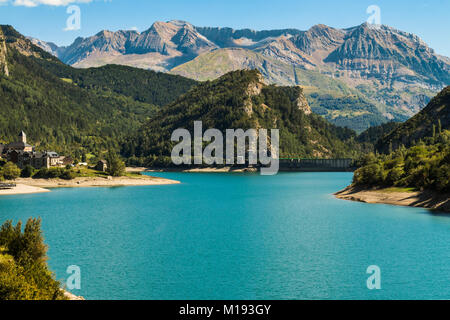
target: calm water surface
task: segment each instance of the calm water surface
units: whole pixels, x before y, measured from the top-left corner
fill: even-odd
[[[79,265],[82,273],[82,289],[73,292],[90,299],[450,299],[450,216],[439,216],[422,209],[366,204],[337,200],[331,194],[349,185],[351,173],[288,173],[266,178],[257,174],[219,174],[155,173],[155,175],[183,181],[181,185],[134,187],[55,189],[51,193],[0,197],[0,221],[42,216],[46,241],[49,245],[50,266],[60,280],[67,278],[66,268],[71,265]],[[371,265],[379,265],[382,273],[382,290],[368,291],[366,268]]]

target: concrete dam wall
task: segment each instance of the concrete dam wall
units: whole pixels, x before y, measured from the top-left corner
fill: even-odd
[[[288,171],[311,172],[349,172],[354,170],[353,165],[353,159],[280,159],[280,171]]]

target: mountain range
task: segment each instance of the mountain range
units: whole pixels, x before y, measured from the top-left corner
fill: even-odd
[[[18,132],[25,130],[39,150],[50,148],[79,158],[86,153],[99,154],[106,150],[122,148],[122,154],[137,164],[154,164],[159,161],[165,163],[170,147],[169,131],[180,127],[191,128],[193,120],[203,120],[205,127],[226,128],[279,128],[281,136],[281,151],[283,156],[334,157],[354,157],[372,151],[375,143],[377,151],[385,152],[403,145],[407,146],[449,128],[449,87],[445,88],[418,114],[401,125],[393,122],[370,128],[359,136],[352,130],[331,124],[319,115],[313,113],[305,94],[308,88],[299,86],[280,86],[268,84],[262,73],[256,70],[242,70],[230,72],[212,81],[199,82],[181,76],[118,65],[110,65],[93,68],[73,68],[47,52],[16,31],[12,26],[0,26],[0,142],[14,141]],[[336,110],[352,103],[343,98]],[[311,94],[310,98],[322,101],[323,96]],[[350,87],[339,87],[344,91]]]
[[[236,30],[230,28],[198,27],[184,21],[155,22],[147,31],[102,31],[92,37],[78,38],[70,46],[62,47],[36,39],[31,39],[35,44],[56,56],[65,63],[80,68],[96,67],[108,64],[118,64],[176,74],[202,81],[215,79],[228,72],[241,69],[258,69],[269,84],[288,85],[301,85],[314,112],[319,113],[333,123],[362,131],[368,127],[390,121],[404,121],[421,110],[437,92],[450,83],[450,59],[437,54],[417,36],[386,26],[373,26],[366,23],[347,29],[338,29],[323,25],[316,25],[306,31],[291,29],[256,31],[248,29]]]
[[[268,85],[258,70],[241,70],[228,73],[213,81],[200,82],[180,76],[125,66],[115,65],[84,69],[74,68],[65,64],[27,39],[10,26],[0,26],[0,135],[2,142],[13,141],[21,130],[27,131],[31,143],[44,150],[50,148],[79,159],[85,154],[99,155],[106,150],[116,150],[121,147],[122,155],[131,162],[139,161],[146,165],[170,165],[171,131],[180,128],[191,128],[194,120],[202,120],[205,128],[216,128],[223,131],[228,128],[280,128],[280,144],[282,156],[333,157],[356,157],[361,151],[354,131],[331,124],[320,116],[312,112],[301,87]]]

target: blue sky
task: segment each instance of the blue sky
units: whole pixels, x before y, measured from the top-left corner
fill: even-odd
[[[249,28],[259,30],[268,29],[295,28],[305,30],[315,24],[321,23],[338,28],[350,27],[363,23],[369,16],[366,12],[367,6],[376,5],[381,8],[381,23],[416,34],[420,37],[440,54],[450,56],[450,20],[448,16],[450,9],[450,0],[429,0],[417,1],[395,0],[343,0],[339,1],[327,0],[211,0],[0,0],[0,24],[10,24],[23,34],[64,45],[72,43],[75,38],[90,36],[104,29],[113,30],[137,28],[140,32],[148,29],[154,21],[166,21],[174,19],[185,20],[199,26],[225,26],[235,28]],[[66,12],[69,5],[77,5],[81,10],[81,30],[64,31],[69,14]]]

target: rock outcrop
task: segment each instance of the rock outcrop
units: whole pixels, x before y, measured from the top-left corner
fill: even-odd
[[[9,73],[7,59],[7,53],[6,40],[4,36],[2,31],[0,29],[0,73],[2,73],[7,76],[9,76]]]

